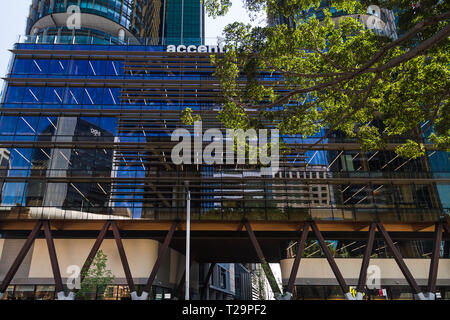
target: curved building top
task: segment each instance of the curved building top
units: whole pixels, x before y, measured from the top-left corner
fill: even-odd
[[[197,0],[188,1],[168,0],[33,0],[28,18],[26,32],[29,35],[68,37],[77,36],[77,39],[95,39],[96,43],[111,43],[138,42],[146,44],[155,45],[167,43],[176,44],[182,43],[187,44],[201,44],[204,34],[203,5]]]

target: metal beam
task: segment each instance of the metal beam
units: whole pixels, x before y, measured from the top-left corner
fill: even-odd
[[[376,223],[371,223],[369,229],[369,234],[367,243],[362,263],[358,282],[357,289],[357,293],[356,300],[362,300],[363,292],[365,286],[367,275],[367,269],[369,264],[375,238],[376,227]]]
[[[201,296],[201,300],[204,300],[206,296],[206,292],[209,287],[209,280],[213,272],[214,268],[216,265],[216,263],[211,263],[206,276],[203,282],[204,285],[202,289]]]
[[[81,270],[80,275],[80,283],[83,281],[84,277],[84,273],[88,271],[92,263],[92,262],[96,255],[105,237],[109,227],[110,223],[110,221],[106,221],[103,226],[91,250]]]
[[[111,226],[116,243],[121,261],[130,291],[131,292],[135,292],[136,290],[135,286],[130,269],[129,265],[123,245],[119,230],[115,221],[111,221]]]
[[[326,244],[324,239],[320,231],[315,223],[316,222],[311,222],[311,227],[314,233],[318,240],[319,244],[322,249],[335,276],[339,284],[345,295],[346,299],[351,300],[353,300],[353,296],[349,292],[349,288],[338,267],[327,245]]]
[[[55,284],[55,288],[57,293],[64,292],[64,288],[63,286],[62,279],[58,262],[55,247],[48,220],[46,220],[42,222],[42,223],[46,240],[50,258]]]
[[[434,297],[436,289],[436,283],[438,271],[438,267],[440,256],[440,249],[442,240],[443,224],[438,222],[435,227],[435,233],[433,243],[433,247],[432,256],[430,264],[428,283],[428,294],[430,299],[434,300]]]
[[[340,240],[355,239],[362,240],[367,239],[367,233],[363,229],[368,227],[371,221],[361,222],[337,221],[329,221],[324,220],[315,222],[326,239]],[[409,222],[407,223],[393,222],[384,224],[385,229],[389,232],[391,236],[397,240],[405,239],[406,240],[433,240],[435,222]],[[237,220],[221,220],[211,221],[195,220],[191,221],[191,231],[203,234],[208,234],[213,235],[219,232],[228,232],[225,237],[245,236],[237,231],[242,219],[235,218]],[[270,237],[274,236],[279,237],[280,233],[285,232],[282,236],[286,239],[293,239],[298,235],[299,227],[299,221],[259,221],[251,221],[253,230]],[[127,220],[115,220],[122,233],[131,231],[136,232],[157,231],[165,235],[174,220]],[[89,237],[96,237],[100,228],[104,225],[105,220],[57,220],[58,230],[54,230],[53,234],[62,234],[74,231],[86,232],[90,231]],[[0,229],[3,232],[18,232],[31,231],[36,223],[37,219],[25,219],[6,219],[0,220]],[[176,216],[176,210],[168,212]]]
[[[157,259],[152,269],[151,273],[149,277],[146,285],[143,290],[143,292],[148,294],[150,291],[153,282],[155,278],[163,258],[168,248],[173,236],[173,234],[179,222],[178,221],[174,221],[168,233],[167,234],[159,252]]]
[[[286,293],[291,294],[292,294],[294,286],[295,281],[299,267],[301,258],[304,250],[305,243],[307,239],[310,227],[310,226],[309,222],[305,222],[303,228],[298,248],[295,259],[293,264],[288,283],[286,291]]]
[[[42,222],[40,219],[36,223],[33,229],[29,235],[12,265],[6,274],[0,286],[0,295],[3,295],[17,271],[24,259],[32,245],[39,232],[41,228]]]
[[[270,286],[274,294],[274,295],[281,294],[280,288],[279,287],[276,281],[273,273],[270,267],[265,258],[261,248],[257,240],[249,222],[245,219],[244,224],[245,226],[251,241],[259,259],[261,263],[263,269],[268,280]]]
[[[406,279],[408,283],[412,289],[413,293],[420,299],[422,299],[423,294],[421,290],[405,263],[399,251],[393,242],[391,238],[381,223],[377,223],[377,227],[383,236],[386,244],[393,254],[395,260]]]

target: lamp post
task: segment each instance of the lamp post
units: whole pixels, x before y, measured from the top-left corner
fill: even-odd
[[[186,227],[186,264],[185,279],[186,283],[185,296],[185,301],[189,300],[189,288],[190,272],[189,274],[190,268],[190,199],[191,201],[190,195],[190,191],[188,191],[187,196],[187,206]]]

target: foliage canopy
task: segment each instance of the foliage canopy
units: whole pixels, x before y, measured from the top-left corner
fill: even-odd
[[[97,296],[97,292],[101,293],[105,293],[107,287],[113,284],[114,277],[111,271],[107,267],[107,255],[100,249],[90,263],[90,267],[86,270],[82,270],[81,275],[82,279],[81,286],[80,290],[77,292],[76,297],[77,300],[89,300],[93,299],[95,300]],[[100,298],[104,298],[104,294],[100,294]]]
[[[222,89],[223,107],[218,119],[227,127],[244,129],[276,125],[282,134],[297,134],[307,137],[323,132],[315,143],[320,143],[335,131],[346,137],[356,139],[365,151],[382,149],[388,143],[397,143],[396,152],[402,157],[415,158],[425,154],[425,143],[429,143],[440,149],[450,150],[450,107],[449,103],[450,85],[450,40],[450,1],[426,0],[414,5],[412,1],[400,0],[359,1],[353,0],[332,0],[333,8],[353,14],[365,14],[369,4],[393,10],[398,18],[398,38],[394,40],[377,34],[349,15],[337,19],[332,17],[329,7],[323,10],[324,18],[319,19],[311,10],[320,7],[321,0],[244,0],[246,9],[250,14],[265,11],[268,17],[284,17],[290,24],[269,24],[265,27],[255,27],[236,22],[227,26],[224,31],[225,43],[227,51],[223,57],[211,57]],[[226,14],[232,0],[207,0],[205,4],[209,15],[218,16]],[[270,75],[271,79],[262,75]]]

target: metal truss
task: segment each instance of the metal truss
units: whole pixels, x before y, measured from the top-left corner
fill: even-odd
[[[267,262],[249,221],[243,220],[239,226],[238,231],[245,227],[251,242],[262,265],[267,278],[276,298],[280,300],[287,300],[291,299],[296,277],[300,264],[306,241],[310,231],[314,234],[347,300],[362,300],[367,278],[367,270],[372,252],[376,231],[380,233],[406,280],[411,288],[415,298],[419,300],[435,300],[436,284],[440,254],[440,247],[443,232],[450,234],[450,226],[446,223],[440,222],[435,224],[432,256],[430,264],[428,284],[425,294],[412,275],[398,249],[394,244],[389,234],[381,222],[370,222],[368,233],[367,243],[361,266],[357,287],[357,292],[355,298],[349,291],[349,287],[341,273],[331,252],[325,242],[323,235],[314,221],[306,221],[303,226],[297,251],[284,295],[277,284],[270,266]],[[116,220],[108,220],[104,224],[98,235],[94,244],[81,270],[80,282],[82,282],[85,273],[90,267],[110,227],[113,234],[130,291],[133,300],[147,300],[151,287],[172,239],[179,222],[178,220],[173,221],[161,246],[155,263],[141,295],[137,293]],[[38,220],[26,240],[0,285],[0,300],[43,227],[44,234],[49,253],[58,300],[73,300],[76,292],[70,292],[66,297],[59,267],[49,220]],[[215,265],[212,263],[204,280],[205,286],[200,297],[205,298],[206,287]],[[183,278],[178,287],[177,292],[182,290],[181,285],[185,282]]]

